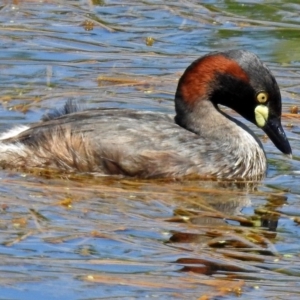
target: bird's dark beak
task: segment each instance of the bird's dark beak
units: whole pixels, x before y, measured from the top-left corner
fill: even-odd
[[[283,129],[279,118],[275,118],[273,119],[269,119],[263,128],[262,128],[277,148],[282,152],[290,156],[292,155],[292,152],[291,147]]]

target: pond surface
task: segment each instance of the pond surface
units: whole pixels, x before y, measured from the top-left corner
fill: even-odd
[[[0,5],[0,89],[0,132],[18,124],[26,124],[37,121],[45,112],[62,106],[70,98],[85,107],[124,107],[173,113],[173,97],[179,76],[192,61],[209,51],[242,48],[255,52],[266,62],[275,75],[283,93],[283,124],[293,148],[293,159],[286,158],[266,139],[260,130],[249,125],[263,141],[269,164],[268,176],[262,182],[249,184],[187,180],[161,180],[145,181],[107,178],[99,179],[67,174],[27,174],[21,171],[1,170],[0,219],[0,299],[202,299],[298,299],[300,292],[300,228],[300,171],[299,116],[290,113],[291,107],[299,105],[300,91],[300,1],[172,1],[107,1],[1,0]]]

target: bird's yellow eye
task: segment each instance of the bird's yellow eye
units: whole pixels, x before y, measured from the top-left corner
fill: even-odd
[[[256,97],[257,101],[260,103],[266,103],[268,100],[268,93],[264,92],[259,92]]]

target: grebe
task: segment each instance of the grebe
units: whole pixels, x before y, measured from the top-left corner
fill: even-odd
[[[251,130],[244,124],[228,115],[219,108],[219,104],[229,107],[263,130],[279,150],[291,156],[291,148],[281,124],[281,97],[279,88],[274,77],[266,66],[252,53],[240,49],[221,52],[212,52],[194,61],[186,70],[179,81],[175,97],[176,117],[156,112],[140,111],[125,109],[95,109],[79,111],[73,103],[68,101],[63,110],[44,116],[41,122],[28,126],[18,127],[0,136],[0,161],[3,168],[47,168],[65,171],[120,175],[143,178],[176,177],[195,175],[220,178],[256,180],[262,178],[268,166],[262,144]]]

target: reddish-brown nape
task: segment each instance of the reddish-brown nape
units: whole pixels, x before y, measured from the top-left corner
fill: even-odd
[[[208,56],[201,59],[193,63],[185,72],[182,77],[180,81],[179,89],[182,99],[185,103],[192,104],[205,95],[207,95],[210,87],[212,87],[211,83],[214,79],[217,73],[222,74],[228,74],[246,82],[249,82],[249,79],[245,71],[240,67],[238,63],[220,54],[215,54],[217,55]]]

